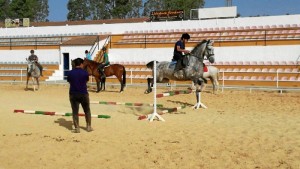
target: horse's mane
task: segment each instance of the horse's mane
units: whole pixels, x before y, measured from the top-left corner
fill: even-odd
[[[194,53],[199,50],[197,49],[203,44],[207,42],[207,40],[204,40],[202,41],[195,46],[191,52],[192,54],[196,54]]]
[[[91,60],[85,58],[84,61],[86,61],[90,63],[90,64],[94,64],[98,65],[99,63],[95,61]]]

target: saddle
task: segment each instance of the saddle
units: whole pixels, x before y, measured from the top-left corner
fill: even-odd
[[[171,67],[177,64],[177,61],[173,61],[173,59],[170,63],[170,67]]]
[[[182,69],[187,67],[188,66],[188,62],[189,62],[187,57],[184,57],[181,61],[181,65]],[[170,68],[175,65],[176,65],[178,61],[173,59],[172,60],[169,65],[169,69]]]

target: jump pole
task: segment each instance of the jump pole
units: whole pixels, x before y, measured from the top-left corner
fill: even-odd
[[[159,98],[164,97],[177,95],[182,94],[188,94],[192,93],[192,90],[175,90],[177,91],[173,91],[157,94],[156,93],[156,98]]]
[[[121,102],[117,102],[101,101],[90,101],[90,104],[97,104],[112,105],[117,105],[132,106],[136,106],[134,107],[143,106],[148,106],[153,107],[154,105],[155,104],[143,103],[135,103]],[[157,104],[157,107],[163,107],[163,105],[161,104]]]
[[[153,91],[154,95],[154,104],[153,102],[154,107],[154,111],[150,116],[149,114],[148,119],[151,123],[153,121],[156,116],[159,119],[157,120],[164,121],[165,121],[157,112],[156,91],[157,86],[156,85],[156,60],[154,60],[153,71],[154,69],[153,74],[153,83],[154,93]]]
[[[186,108],[186,105],[182,105],[184,106],[181,106],[173,108],[169,108],[158,113],[160,115],[162,115],[166,113],[169,113],[178,111],[178,110]],[[139,116],[138,120],[142,120],[147,118],[150,116],[148,115],[142,115],[140,116]]]
[[[40,115],[44,115],[59,116],[72,116],[72,113],[62,113],[58,112],[44,111],[27,110],[25,110],[15,109],[14,112],[15,113],[33,114]],[[91,117],[96,118],[110,118],[110,116],[108,115],[93,115],[92,113]],[[83,113],[79,113],[78,116],[85,116],[85,114]]]

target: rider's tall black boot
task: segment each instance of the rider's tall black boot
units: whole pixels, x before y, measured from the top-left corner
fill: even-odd
[[[42,64],[41,66],[38,62],[37,65],[40,70],[40,76],[43,76],[43,69]]]
[[[99,71],[101,75],[100,77],[101,81],[106,78],[106,76],[103,69],[99,69]]]
[[[182,69],[182,60],[179,59],[177,62],[177,65],[176,63],[175,68],[173,74],[174,77],[179,78],[178,72]]]

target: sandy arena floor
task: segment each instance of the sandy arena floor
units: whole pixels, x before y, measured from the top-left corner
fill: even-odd
[[[69,85],[41,85],[41,90],[36,92],[30,91],[24,91],[24,85],[0,84],[1,97],[0,122],[0,169],[37,168],[52,169],[93,169],[196,169],[271,169],[278,168],[285,169],[289,168],[300,169],[300,92],[289,92],[281,94],[274,91],[240,91],[226,90],[222,93],[215,95],[208,92],[202,92],[202,102],[209,108],[194,110],[190,107],[196,103],[195,94],[185,94],[161,98],[156,101],[166,108],[178,107],[183,104],[188,104],[187,108],[175,112],[162,115],[166,122],[156,120],[151,123],[146,120],[137,120],[140,115],[152,113],[153,109],[149,107],[133,107],[118,105],[91,104],[92,114],[100,114],[111,115],[110,119],[92,118],[92,124],[94,131],[89,133],[85,131],[85,118],[80,118],[81,133],[77,134],[71,132],[72,128],[72,118],[64,116],[53,116],[13,113],[13,109],[35,110],[59,112],[71,112],[70,104],[68,98]],[[100,93],[90,92],[90,101],[103,101],[139,103],[153,103],[153,94],[144,94],[145,87],[136,87],[130,86],[126,88],[124,93],[120,94],[118,87],[107,87],[107,91]],[[166,92],[168,88],[159,88],[157,93]]]

